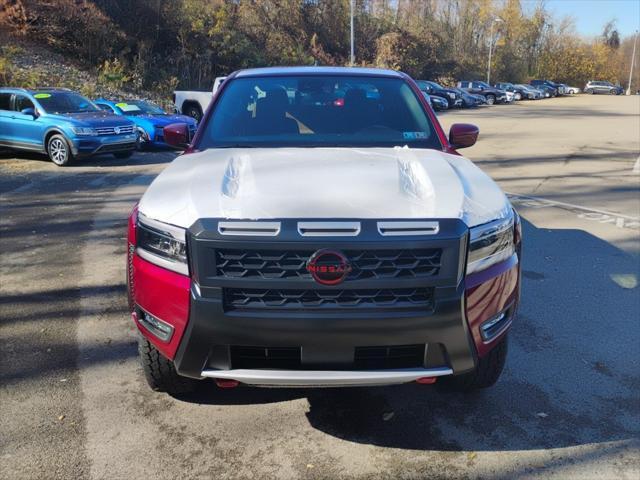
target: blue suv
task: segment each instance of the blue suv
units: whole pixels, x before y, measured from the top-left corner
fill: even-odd
[[[129,119],[104,112],[89,100],[75,92],[65,89],[47,88],[43,89],[0,88],[0,147],[46,153],[55,164],[61,166],[66,165],[75,158],[80,158],[92,155],[111,153],[118,158],[129,158],[137,146],[137,133],[135,125]]]
[[[139,146],[143,149],[150,147],[166,147],[167,145],[164,141],[164,133],[163,128],[168,125],[178,123],[186,124],[189,131],[189,138],[193,138],[197,128],[196,120],[189,116],[167,113],[159,106],[148,101],[140,100],[128,100],[112,101],[101,98],[94,100],[95,105],[107,112],[124,116],[130,120],[136,125],[139,135]]]

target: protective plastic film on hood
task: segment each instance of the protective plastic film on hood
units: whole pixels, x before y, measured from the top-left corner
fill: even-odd
[[[291,218],[345,219],[418,219],[461,218],[469,227],[509,215],[509,202],[493,181],[469,160],[434,150],[404,148],[288,148],[212,149],[179,157],[156,178],[141,200],[140,208],[148,217],[188,228],[199,218],[216,218],[249,220]]]
[[[495,220],[509,218],[512,214],[512,208],[507,198],[504,194],[490,178],[469,160],[463,157],[454,155],[446,155],[447,161],[456,172],[459,178],[464,192],[464,196],[460,218],[470,227],[486,223]]]

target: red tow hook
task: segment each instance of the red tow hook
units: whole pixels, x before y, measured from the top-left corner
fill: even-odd
[[[426,385],[435,384],[437,380],[437,377],[422,377],[415,380],[417,384],[422,384]]]
[[[226,389],[234,388],[238,386],[240,382],[239,382],[235,380],[223,379],[215,379],[215,382],[217,386],[221,388]]]

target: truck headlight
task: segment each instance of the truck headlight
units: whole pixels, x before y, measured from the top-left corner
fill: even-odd
[[[185,275],[189,275],[187,260],[187,256],[185,236],[185,230],[181,228],[150,219],[139,213],[136,231],[137,246],[136,251],[139,256],[146,260],[159,266],[176,272]]]
[[[93,136],[97,135],[97,131],[93,128],[85,127],[71,127],[71,129],[74,133],[75,134],[79,136]]]
[[[496,220],[470,229],[470,236],[469,249],[467,263],[467,274],[478,272],[498,263],[508,259],[515,253],[515,241],[514,230],[515,216],[512,211],[510,216],[505,218]]]

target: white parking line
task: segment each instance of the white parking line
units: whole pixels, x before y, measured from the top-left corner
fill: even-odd
[[[640,174],[640,156],[639,156],[634,165],[633,170],[632,168],[632,173],[636,174]]]
[[[513,203],[519,204],[525,207],[536,208],[555,207],[564,209],[576,214],[579,218],[592,221],[596,221],[600,223],[609,223],[614,225],[619,228],[640,229],[640,217],[630,216],[593,208],[585,207],[568,203],[551,200],[539,197],[510,193],[506,193]]]

